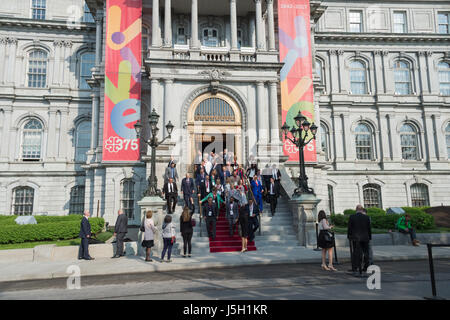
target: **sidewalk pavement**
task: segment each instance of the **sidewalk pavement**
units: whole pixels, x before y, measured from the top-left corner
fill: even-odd
[[[119,259],[103,258],[89,261],[73,259],[72,261],[44,262],[20,262],[16,263],[6,262],[0,262],[0,282],[53,279],[60,278],[66,278],[73,273],[66,273],[68,266],[76,265],[80,267],[81,276],[95,276],[129,274],[178,270],[187,270],[224,267],[234,267],[246,265],[256,265],[302,263],[318,263],[318,268],[321,261],[321,252],[303,247],[289,247],[280,252],[280,247],[274,248],[261,248],[256,251],[242,253],[238,252],[226,253],[194,253],[192,258],[185,258],[173,254],[171,263],[165,262],[161,263],[159,258],[153,256],[153,262],[145,262],[143,257],[129,255]],[[407,246],[373,246],[374,263],[387,261],[427,260],[428,256],[426,244],[419,247]],[[450,259],[450,248],[433,248],[433,259]],[[337,248],[338,259],[341,263],[350,261],[350,254],[348,248]]]

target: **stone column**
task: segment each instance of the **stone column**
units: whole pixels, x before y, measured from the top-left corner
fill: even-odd
[[[256,35],[257,49],[259,50],[263,50],[264,45],[263,40],[264,42],[262,27],[263,29],[262,16],[262,5],[261,0],[253,0],[255,1],[256,9]]]
[[[56,154],[56,145],[55,141],[59,141],[56,135],[56,110],[49,110],[49,114],[48,131],[46,154],[47,154],[46,158],[50,160],[55,160]]]
[[[102,49],[103,21],[103,10],[98,10],[96,16],[95,15],[96,29],[96,38],[95,59],[95,67],[99,67],[101,63]]]
[[[391,119],[390,124],[391,129],[392,145],[393,160],[396,162],[400,162],[402,157],[401,143],[400,138],[400,134],[401,133],[397,132],[397,127],[401,120],[398,115],[394,114],[389,118]]]
[[[258,143],[263,144],[267,143],[268,139],[268,118],[267,120],[268,113],[265,107],[264,90],[264,81],[258,81],[256,85],[257,85],[257,109],[256,111],[258,115]]]
[[[6,38],[0,38],[0,82],[1,84],[4,83],[4,78],[6,73],[4,70],[5,65],[6,49],[6,42],[7,44]]]
[[[424,120],[425,130],[424,130],[426,137],[426,148],[424,148],[427,154],[424,158],[429,161],[434,163],[437,159],[435,139],[436,134],[434,126],[433,115],[432,113],[426,113],[425,112],[423,122]]]
[[[344,144],[343,135],[342,118],[340,113],[336,111],[333,111],[332,118],[333,116],[334,124],[334,136],[335,156],[336,162],[342,162],[344,159],[344,152],[343,148]],[[334,144],[330,143],[330,146]]]
[[[332,69],[331,75],[331,79],[330,83],[331,87],[331,92],[334,93],[338,93],[339,91],[339,80],[338,71],[337,73],[338,67],[337,50],[329,50],[330,68],[331,71]]]
[[[376,93],[377,95],[382,94],[385,92],[384,88],[383,73],[383,67],[382,54],[383,54],[381,50],[376,50],[374,53],[374,67],[375,75]]]
[[[384,163],[391,160],[389,136],[391,135],[388,123],[388,114],[386,111],[382,111],[378,108],[379,112],[378,114],[379,120],[379,133],[378,140],[380,140],[380,144],[381,148],[380,153],[380,160]]]
[[[172,116],[173,116],[170,111],[171,107],[171,95],[174,93],[172,92],[173,80],[171,79],[165,79],[164,82],[165,86],[164,95],[164,118],[163,122],[159,124],[161,126],[160,129],[163,133],[163,137],[169,136],[168,135],[166,131],[165,126],[169,121]]]
[[[151,94],[150,100],[151,98],[150,104],[150,108],[149,112],[150,112],[154,109],[155,109],[157,113],[161,115],[162,110],[162,106],[159,105],[159,100],[158,102],[159,95],[160,89],[159,91],[160,83],[158,79],[152,79],[151,82],[151,91],[150,96]],[[161,129],[158,134],[158,138],[162,140],[163,133]]]
[[[427,58],[428,55],[431,55],[431,52],[423,51],[417,52],[419,64],[419,78],[421,90],[421,94],[429,94],[432,92],[431,91],[428,80],[429,79],[428,75]]]
[[[434,120],[434,122],[436,133],[436,140],[438,152],[438,159],[439,161],[443,161],[445,164],[448,160],[448,154],[446,140],[445,136],[442,132],[441,129],[443,126],[443,120],[441,116],[442,115],[438,113],[431,116]]]
[[[270,98],[269,114],[270,120],[270,131],[271,129],[270,139],[271,143],[280,143],[279,134],[278,109],[278,95],[277,88],[278,82],[274,81],[270,81],[272,82],[269,82]]]
[[[191,42],[190,47],[193,49],[198,49],[200,48],[198,36],[198,0],[191,0]]]
[[[164,46],[167,47],[172,47],[172,30],[171,9],[171,0],[165,0],[165,6],[164,27]]]
[[[345,141],[345,160],[348,161],[352,161],[357,158],[356,157],[356,151],[354,147],[352,145],[352,139],[353,135],[351,133],[350,122],[349,115],[350,115],[348,111],[343,112],[343,119],[342,117],[343,125],[343,134]]]
[[[274,51],[276,50],[275,41],[275,34],[274,17],[273,0],[266,0],[267,4],[268,22],[269,42],[269,51]]]
[[[0,157],[1,161],[8,161],[9,157],[9,145],[13,140],[11,139],[12,137],[10,130],[11,123],[12,107],[7,106],[9,107],[2,107],[4,116],[3,121],[2,128],[2,141],[0,151]]]
[[[153,0],[152,11],[152,47],[158,47],[160,46],[161,36],[160,30],[159,11],[159,0]]]
[[[230,0],[230,15],[231,35],[231,50],[236,50],[238,49],[237,36],[237,15],[236,0]]]

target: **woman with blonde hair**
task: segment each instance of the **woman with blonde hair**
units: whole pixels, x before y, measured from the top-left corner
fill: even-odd
[[[144,226],[145,230],[144,235],[144,239],[142,243],[142,247],[147,249],[146,250],[146,257],[145,261],[150,262],[153,260],[150,258],[151,254],[151,249],[154,245],[154,234],[157,230],[154,224],[154,222],[152,218],[152,211],[147,211],[146,214],[146,218],[144,222]]]
[[[182,235],[184,245],[183,248],[183,257],[186,257],[186,252],[188,252],[188,257],[191,257],[192,246],[191,242],[193,234],[193,223],[194,225],[192,218],[194,211],[189,209],[189,207],[185,206],[183,210],[182,214],[180,217],[180,231]]]

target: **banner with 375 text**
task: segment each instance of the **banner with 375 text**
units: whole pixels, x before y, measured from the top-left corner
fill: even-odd
[[[103,141],[103,161],[139,161],[139,142],[133,125],[141,118],[141,80],[142,20],[142,0],[107,0],[106,26],[105,79],[105,95]]]
[[[301,111],[302,115],[306,117],[311,124],[314,122],[314,98],[312,68],[312,58],[310,24],[310,7],[309,0],[278,0],[280,61],[285,63],[280,73],[281,89],[282,117],[282,121],[287,123],[291,127],[295,126],[294,117]],[[284,154],[289,156],[289,161],[298,161],[298,148],[288,140],[283,140],[283,146]],[[305,161],[310,162],[317,162],[316,147],[315,139],[305,147]]]

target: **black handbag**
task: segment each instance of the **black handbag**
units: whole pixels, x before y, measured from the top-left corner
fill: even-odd
[[[143,220],[141,226],[140,225],[140,230],[141,232],[145,232],[145,228],[144,221],[146,220]]]
[[[323,234],[323,238],[325,242],[328,242],[333,243],[334,241],[334,233],[330,231],[326,230],[322,230]]]

